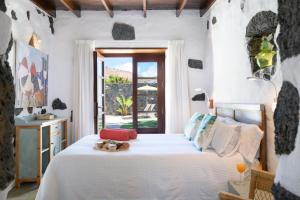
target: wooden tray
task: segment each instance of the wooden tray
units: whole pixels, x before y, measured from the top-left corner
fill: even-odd
[[[99,142],[95,144],[94,149],[102,151],[111,152],[116,152],[125,151],[129,150],[130,144],[125,142],[124,143],[120,142],[113,141],[109,140],[106,141],[100,142]]]
[[[55,115],[51,114],[44,114],[42,115],[37,115],[37,120],[50,120],[55,119]]]

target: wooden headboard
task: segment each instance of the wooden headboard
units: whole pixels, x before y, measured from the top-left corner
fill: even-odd
[[[259,126],[260,128],[264,133],[264,135],[260,145],[259,159],[263,170],[268,170],[267,163],[267,134],[266,117],[265,106],[262,104],[243,104],[221,103],[217,103],[215,106],[215,111],[217,116],[230,117],[236,120],[237,121],[249,124],[255,124]]]

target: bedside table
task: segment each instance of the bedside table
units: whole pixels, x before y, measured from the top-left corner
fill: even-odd
[[[230,193],[243,197],[241,198],[246,198],[246,200],[249,196],[250,183],[250,179],[248,178],[244,180],[242,184],[239,184],[235,181],[229,181],[228,183],[228,187],[229,193]]]

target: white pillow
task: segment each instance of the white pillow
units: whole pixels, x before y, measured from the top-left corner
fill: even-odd
[[[197,130],[200,125],[202,120],[204,116],[205,115],[198,112],[196,112],[191,118],[187,124],[184,130],[184,133],[185,137],[189,139],[190,140],[194,139]]]
[[[220,156],[230,156],[235,153],[238,149],[240,142],[240,126],[227,124],[220,121],[215,122],[215,130],[211,145],[214,150],[215,148],[216,153]]]
[[[217,120],[226,123],[224,124],[238,125],[240,122],[237,121],[232,118],[228,117],[219,116],[218,115]]]
[[[248,162],[252,163],[255,161],[256,155],[260,146],[261,140],[263,137],[263,132],[257,125],[251,124],[241,124],[241,134],[239,151]]]

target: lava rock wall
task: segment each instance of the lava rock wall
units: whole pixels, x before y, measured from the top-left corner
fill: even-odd
[[[284,81],[278,99],[277,107],[274,114],[275,130],[275,148],[276,152],[279,156],[279,161],[275,181],[273,188],[273,194],[276,200],[300,200],[300,159],[299,108],[300,73],[300,9],[300,0],[278,0],[278,20],[280,27],[280,31],[277,39],[281,60],[281,67]]]
[[[14,166],[13,145],[12,143],[15,130],[14,125],[14,111],[15,99],[14,86],[13,79],[10,66],[9,66],[8,62],[2,61],[0,63],[0,190],[5,189],[9,183],[13,180],[15,175]]]
[[[127,24],[121,23],[115,23],[112,30],[112,35],[114,40],[135,40],[135,30],[133,26]]]
[[[13,139],[15,131],[14,122],[15,91],[14,86],[12,72],[8,62],[7,62],[9,50],[11,49],[12,40],[11,37],[11,21],[9,17],[3,12],[5,9],[1,9],[0,14],[0,36],[1,40],[0,45],[0,190],[5,189],[8,185],[15,177],[15,164],[13,152]],[[5,6],[4,1],[1,1],[1,7],[4,8]]]

